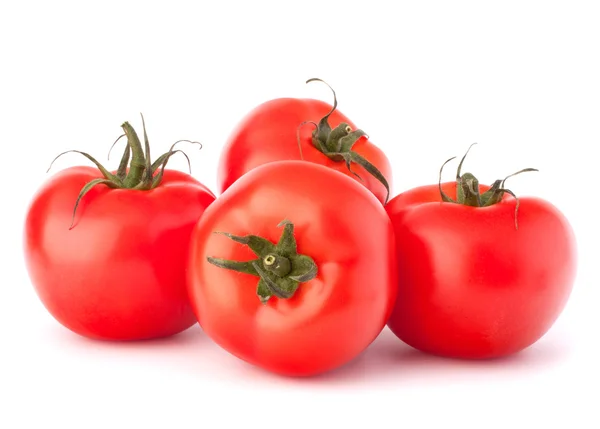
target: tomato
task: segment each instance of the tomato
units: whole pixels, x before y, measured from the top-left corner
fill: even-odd
[[[189,268],[189,293],[193,308],[204,331],[225,350],[251,364],[276,373],[293,376],[313,375],[339,367],[357,356],[375,339],[384,327],[393,306],[396,293],[396,278],[394,236],[391,223],[382,205],[369,191],[346,176],[320,165],[298,161],[280,161],[257,167],[242,177],[208,208],[193,231]]]
[[[576,251],[574,234],[567,220],[559,210],[547,201],[533,197],[514,198],[499,191],[495,202],[484,204],[484,196],[491,187],[480,185],[470,173],[461,176],[459,168],[459,181],[442,183],[441,189],[448,198],[464,200],[461,204],[443,201],[438,185],[423,186],[408,191],[391,200],[386,209],[393,223],[396,236],[399,277],[397,303],[387,325],[399,338],[411,346],[425,352],[448,357],[477,359],[498,357],[515,353],[533,344],[549,330],[566,305],[573,285],[576,268]],[[467,206],[465,192],[481,196],[482,206]],[[503,189],[504,181],[497,181],[491,189]],[[461,198],[456,191],[464,192]]]
[[[31,280],[42,303],[56,320],[75,333],[95,339],[116,340],[134,340],[168,336],[189,328],[197,321],[187,298],[185,271],[191,232],[205,209],[215,198],[211,191],[186,173],[165,169],[162,175],[155,166],[153,175],[146,176],[144,167],[136,169],[132,161],[128,177],[136,180],[130,185],[137,188],[118,187],[107,179],[112,173],[103,174],[99,169],[86,166],[71,167],[57,173],[41,186],[30,205],[25,222],[25,259]],[[124,126],[130,138],[127,155],[132,144],[130,139],[137,139],[127,122]],[[141,147],[138,139],[133,158],[139,161]],[[126,163],[122,164],[120,174],[126,174]],[[74,207],[79,195],[81,197],[74,217]],[[90,188],[88,184],[94,181],[101,182]],[[144,179],[155,182],[144,185]]]
[[[218,182],[219,192],[223,192],[244,174],[256,167],[269,162],[283,160],[302,160],[326,166],[349,176],[365,186],[383,203],[387,203],[392,176],[391,166],[385,154],[376,146],[371,143],[365,133],[337,109],[337,100],[334,92],[334,106],[313,99],[281,98],[268,101],[256,107],[243,118],[229,137],[220,158],[218,170]]]

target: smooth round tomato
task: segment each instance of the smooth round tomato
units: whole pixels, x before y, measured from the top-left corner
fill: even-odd
[[[95,186],[81,198],[73,220],[75,202],[86,184],[104,177],[97,168],[78,166],[60,171],[48,180],[35,195],[27,213],[24,240],[26,265],[32,282],[41,301],[54,318],[73,332],[90,338],[112,340],[132,340],[162,337],[178,333],[192,326],[197,321],[187,298],[185,271],[191,233],[204,210],[216,199],[210,190],[186,173],[165,169],[161,183],[153,189],[113,189],[103,183]]]
[[[341,155],[335,156],[324,153],[318,148],[313,139],[313,132],[316,124],[332,110],[332,105],[315,99],[281,98],[265,102],[252,110],[243,118],[229,137],[220,158],[218,170],[218,182],[219,192],[223,192],[244,174],[256,167],[269,162],[284,160],[301,160],[326,166],[349,176],[369,189],[382,203],[386,202],[389,194],[382,182],[358,163],[351,162],[351,171]],[[372,164],[382,175],[390,188],[392,181],[392,169],[386,155],[365,136],[358,139],[347,156],[357,154]],[[336,109],[329,115],[328,122],[332,129],[345,122],[355,133],[357,128],[352,121]],[[305,121],[311,121],[315,124],[307,123],[301,126]],[[298,130],[299,128],[300,148],[298,142]]]
[[[312,375],[339,367],[359,355],[378,335],[384,327],[393,306],[396,293],[396,275],[394,237],[391,223],[382,205],[370,192],[346,176],[319,165],[298,161],[282,161],[267,164],[252,170],[241,178],[208,208],[193,231],[189,267],[189,293],[193,308],[204,331],[220,346],[239,358],[267,370],[286,375]],[[237,265],[223,268],[224,262],[214,263],[215,259]],[[303,279],[294,283],[293,277]]]
[[[388,323],[389,327],[401,340],[422,351],[438,355],[461,358],[491,358],[515,353],[533,344],[547,332],[565,307],[573,285],[576,268],[576,250],[573,232],[566,218],[553,205],[542,199],[530,197],[519,198],[518,214],[515,199],[506,195],[496,204],[485,207],[474,207],[442,201],[437,184],[412,189],[391,200],[386,209],[393,223],[396,236],[399,278],[397,303]],[[457,183],[443,183],[442,188],[451,198],[456,198]],[[481,194],[490,188],[480,185]]]

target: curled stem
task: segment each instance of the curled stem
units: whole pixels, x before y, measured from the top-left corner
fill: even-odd
[[[50,171],[56,160],[62,156],[70,152],[81,154],[94,163],[103,177],[91,180],[81,190],[74,204],[72,219],[69,229],[73,229],[76,212],[81,200],[87,195],[90,190],[99,185],[104,185],[112,189],[126,189],[149,190],[155,188],[161,184],[165,168],[171,156],[179,152],[185,156],[187,161],[189,170],[191,175],[191,163],[186,153],[178,149],[174,149],[178,143],[187,142],[200,145],[202,149],[202,143],[188,140],[179,140],[173,144],[168,152],[162,155],[152,164],[150,154],[150,146],[144,118],[140,113],[143,127],[144,143],[144,149],[134,129],[128,122],[124,122],[121,126],[124,132],[113,143],[108,153],[109,159],[112,149],[121,138],[126,137],[128,142],[125,148],[116,175],[110,172],[92,156],[79,150],[68,150],[55,157],[50,164],[48,171]],[[160,172],[155,176],[157,169],[161,168]]]
[[[520,202],[517,196],[511,190],[504,188],[505,182],[509,178],[524,172],[539,171],[534,168],[526,168],[509,175],[502,180],[496,180],[485,193],[480,194],[479,182],[473,174],[469,173],[461,174],[462,165],[466,157],[470,150],[476,143],[471,144],[462,158],[457,169],[456,178],[456,185],[457,199],[454,200],[444,193],[441,184],[443,167],[450,161],[457,157],[452,157],[443,163],[440,169],[438,186],[442,201],[452,203],[476,207],[488,207],[498,203],[502,200],[505,193],[509,194],[516,199],[515,216],[515,229],[518,229],[518,222],[517,218]]]
[[[353,147],[357,141],[365,136],[368,140],[368,135],[363,131],[359,129],[353,130],[349,124],[342,122],[332,129],[329,123],[329,119],[337,107],[338,103],[336,94],[332,87],[326,82],[318,78],[312,78],[305,81],[308,83],[316,81],[321,82],[328,86],[332,93],[333,97],[333,103],[332,107],[329,111],[317,124],[312,136],[313,146],[330,159],[336,162],[345,162],[346,167],[351,174],[363,183],[364,181],[361,176],[354,171],[351,167],[352,162],[358,164],[384,186],[386,191],[386,196],[383,204],[386,205],[390,195],[390,189],[389,184],[386,178],[374,164],[353,150]],[[297,135],[301,156],[303,158],[302,151],[300,146],[299,129],[298,127]],[[310,121],[308,121],[301,124],[301,126]]]

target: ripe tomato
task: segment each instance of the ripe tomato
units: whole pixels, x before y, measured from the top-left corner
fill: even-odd
[[[517,200],[506,195],[485,207],[475,207],[443,201],[437,184],[412,189],[391,200],[386,209],[394,225],[398,252],[399,286],[397,304],[387,325],[402,341],[422,351],[444,356],[462,358],[491,358],[515,353],[533,344],[547,332],[563,310],[571,291],[575,276],[576,262],[575,238],[567,219],[551,204],[541,199],[530,197],[519,198],[518,213],[516,209]],[[455,183],[444,183],[441,187],[444,193],[454,199],[458,198],[457,189],[478,189],[482,198],[491,187],[479,185],[472,175],[467,173]]]
[[[390,164],[384,153],[369,141],[364,132],[358,129],[347,117],[338,110],[334,91],[334,106],[312,99],[280,98],[263,103],[251,111],[237,126],[229,138],[221,155],[218,170],[218,181],[219,191],[223,192],[239,178],[252,169],[268,162],[283,160],[303,160],[329,167],[350,176],[368,188],[382,203],[386,203],[392,181],[392,172]]]
[[[95,339],[124,340],[145,339],[171,335],[191,327],[197,321],[187,299],[185,269],[191,232],[204,210],[216,198],[207,188],[187,174],[165,169],[161,180],[156,180],[160,172],[147,177],[142,170],[139,185],[144,178],[156,181],[153,189],[116,188],[114,183],[101,183],[89,190],[81,199],[73,220],[74,206],[84,186],[95,180],[107,180],[99,169],[85,166],[64,169],[48,180],[35,195],[28,211],[25,226],[25,258],[30,277],[40,299],[49,312],[63,325],[78,334]],[[140,172],[132,163],[129,177]],[[131,141],[133,130],[124,126]]]
[[[396,276],[393,229],[383,207],[373,195],[354,181],[325,167],[300,161],[280,161],[258,167],[242,177],[207,209],[193,233],[189,269],[189,296],[202,328],[221,347],[247,362],[277,373],[289,375],[312,375],[336,368],[357,356],[375,339],[384,327],[393,306],[396,292]]]

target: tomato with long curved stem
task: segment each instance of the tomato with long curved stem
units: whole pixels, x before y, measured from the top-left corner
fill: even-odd
[[[207,209],[193,233],[189,265],[189,293],[193,308],[204,331],[225,350],[250,363],[273,372],[295,376],[315,375],[338,367],[358,356],[378,335],[384,327],[393,306],[396,290],[394,237],[390,221],[381,203],[365,188],[349,178],[323,166],[299,161],[280,161],[257,167],[242,177]]]
[[[238,179],[252,169],[269,162],[284,160],[301,160],[326,166],[353,178],[372,192],[382,203],[386,203],[391,192],[392,170],[388,159],[381,149],[372,144],[364,131],[356,127],[352,121],[337,109],[337,96],[330,86],[334,99],[333,106],[318,100],[293,98],[280,98],[268,101],[256,107],[243,118],[229,137],[221,155],[218,170],[218,186],[221,193],[227,189]],[[307,81],[322,81],[316,77]]]
[[[134,130],[127,121],[122,126],[129,141],[117,172],[109,172],[91,156],[84,153],[98,167],[78,166],[65,169],[51,177],[35,195],[28,211],[25,224],[25,259],[31,280],[40,299],[49,312],[64,326],[76,333],[90,338],[112,340],[138,340],[172,335],[191,327],[197,321],[187,298],[185,275],[190,236],[194,226],[204,211],[216,199],[210,190],[186,173],[165,169],[168,159],[178,151],[173,148],[151,164],[148,140],[144,129],[146,154]]]
[[[417,187],[396,197],[385,207],[393,223],[396,236],[399,277],[397,303],[388,323],[390,328],[401,340],[422,351],[444,356],[462,358],[491,358],[515,353],[533,344],[549,330],[564,308],[572,290],[576,268],[576,250],[574,234],[568,221],[560,211],[547,201],[532,197],[517,197],[504,187],[506,179],[497,181],[491,186],[480,185],[471,173],[460,174],[461,160],[455,182],[440,183],[435,185]]]

